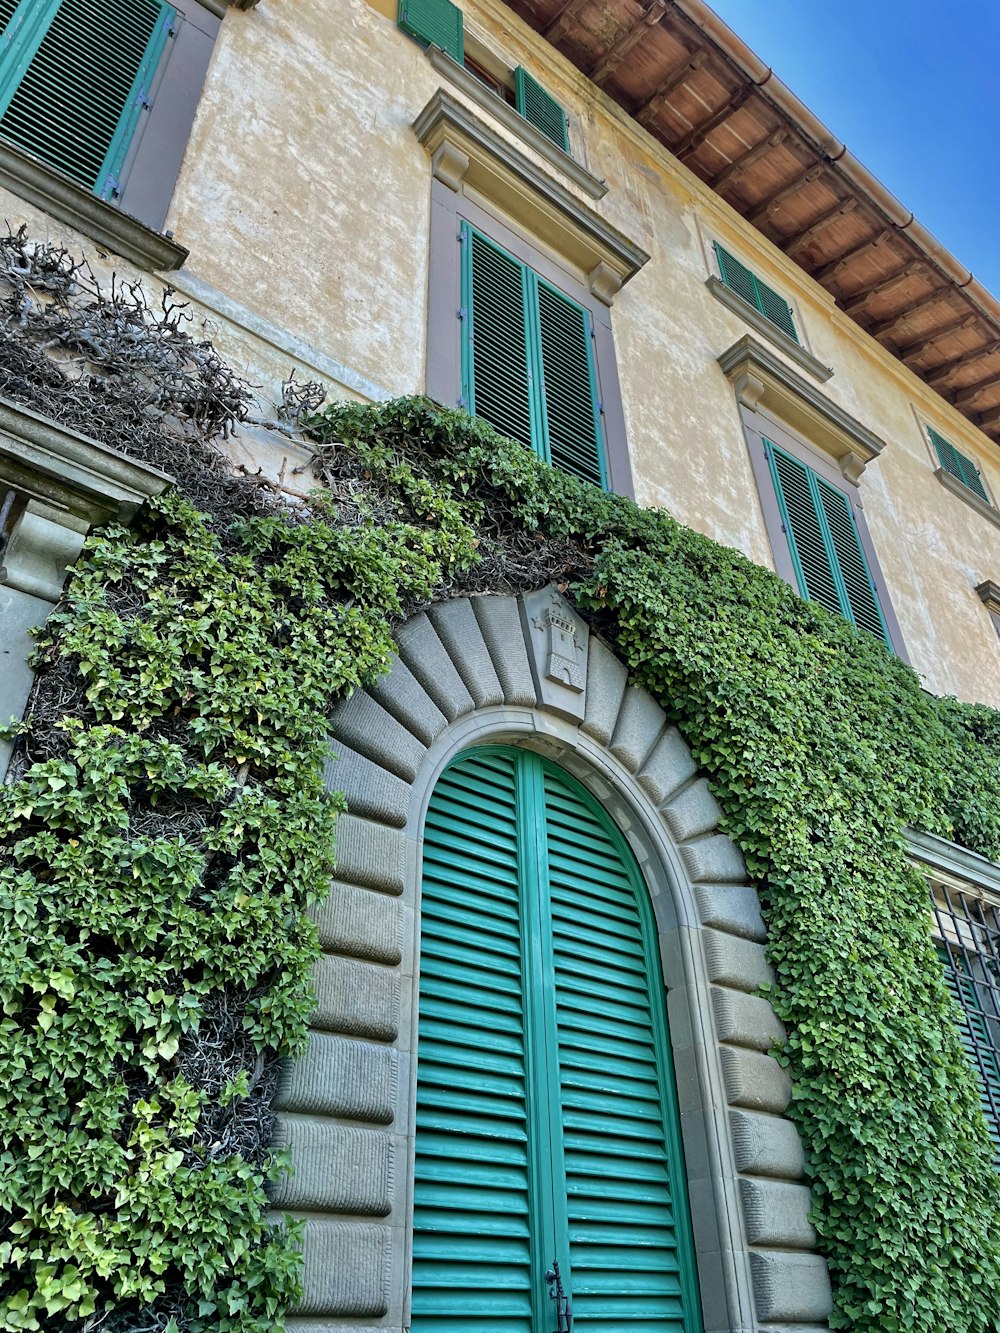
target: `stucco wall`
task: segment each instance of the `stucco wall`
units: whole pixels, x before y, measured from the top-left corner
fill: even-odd
[[[770,566],[773,562],[732,388],[715,359],[750,329],[706,289],[712,236],[733,249],[794,304],[807,348],[835,374],[820,390],[882,438],[888,446],[861,478],[861,500],[910,657],[931,690],[1000,705],[1000,644],[973,587],[984,579],[1000,580],[1000,529],[940,484],[919,421],[928,420],[978,463],[992,492],[1000,497],[1000,456],[981,434],[837,310],[829,296],[762,238],[497,0],[469,0],[465,26],[512,67],[523,63],[569,111],[573,155],[610,188],[594,206],[565,178],[563,184],[651,255],[650,261],[614,300],[613,323],[637,497]],[[291,364],[325,379],[335,393],[374,397],[424,389],[431,166],[410,125],[443,81],[419,46],[396,29],[393,0],[262,0],[250,12],[229,11],[221,32],[167,224],[192,255],[175,280],[210,321],[220,348],[270,390]],[[0,196],[11,220],[31,210]]]

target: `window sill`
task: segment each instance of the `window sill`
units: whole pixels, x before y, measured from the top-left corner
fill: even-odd
[[[558,170],[589,197],[595,200],[603,198],[608,192],[607,183],[595,177],[563,150],[444,51],[432,45],[427,49],[427,56],[433,68],[485,112],[490,115]]]
[[[713,274],[706,281],[706,285],[714,296],[821,383],[828,381],[834,373],[832,369],[824,365],[791,337],[763,316],[751,305]]]
[[[934,474],[944,487],[965,502],[995,525],[1000,527],[1000,512],[991,505],[984,501],[960,481],[944,469],[939,467]]]
[[[189,254],[185,248],[107,203],[46,164],[6,142],[0,141],[0,185],[27,202],[77,230],[111,252],[147,270],[164,271],[180,268]]]

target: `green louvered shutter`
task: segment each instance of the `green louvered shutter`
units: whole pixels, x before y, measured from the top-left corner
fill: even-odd
[[[599,486],[605,486],[601,423],[596,391],[596,379],[593,361],[590,316],[585,310],[539,279],[537,285],[544,414],[549,461],[562,469]]]
[[[876,635],[892,647],[849,503],[844,494],[821,479],[816,473],[769,441],[764,441],[781,514],[783,526],[801,594]]]
[[[1000,1055],[990,1033],[989,1026],[968,959],[963,950],[938,944],[937,949],[944,971],[947,986],[962,1013],[959,1031],[962,1043],[977,1075],[980,1089],[980,1101],[991,1137],[1000,1157]]]
[[[972,460],[963,454],[933,428],[928,427],[928,432],[937,454],[942,468],[955,477],[986,503],[990,503],[989,497],[986,491],[979,471]]]
[[[763,316],[797,342],[799,341],[791,308],[786,300],[760,279],[736,257],[715,242],[715,248],[722,282],[751,305]]]
[[[700,1322],[653,922],[630,852],[585,791],[570,777],[531,753],[493,747],[470,751],[446,770],[431,798],[425,830],[422,892],[412,1333],[537,1333],[557,1326],[544,1272],[557,1257],[577,1328],[662,1333],[700,1333]]]
[[[810,480],[810,470],[775,446],[769,444],[769,455],[786,532],[802,595],[837,613],[843,613],[837,582]]]
[[[425,45],[433,44],[439,47],[460,64],[464,62],[464,36],[462,11],[449,0],[400,0],[398,12],[398,23],[400,28]]]
[[[8,25],[18,7],[19,0],[0,0],[0,36],[6,36]]]
[[[414,1226],[412,1328],[427,1333],[477,1329],[485,1333],[532,1333],[531,1204],[528,1173],[528,1122],[514,755],[466,759],[446,772],[437,784],[427,813],[423,864]]]
[[[676,1114],[668,1062],[659,1057],[666,1047],[661,1005],[662,987],[649,912],[643,912],[631,860],[579,786],[551,768],[544,777],[568,1229],[574,1327],[680,1333],[695,1328],[698,1300],[685,1221]]]
[[[18,10],[12,44],[0,59],[0,134],[105,198],[113,197],[118,187],[118,176],[150,93],[152,82],[176,18],[176,10],[160,0],[30,0]]]
[[[817,477],[816,484],[834,551],[850,619],[857,625],[888,641],[888,635],[852,513],[844,494]]]
[[[527,327],[527,277],[524,266],[463,223],[463,272],[465,276],[463,302],[467,333],[463,350],[465,393],[470,411],[493,425],[499,431],[533,448],[538,431],[532,427],[535,418],[533,381],[529,371],[529,353]]]
[[[532,78],[523,67],[517,67],[514,72],[515,84],[515,108],[522,116],[567,153],[569,149],[567,119],[565,111],[546,90]]]

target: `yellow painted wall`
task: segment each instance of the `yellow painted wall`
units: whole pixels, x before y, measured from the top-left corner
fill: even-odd
[[[467,0],[466,27],[512,67],[523,63],[570,112],[573,155],[611,188],[594,209],[652,256],[616,299],[613,322],[637,497],[767,565],[773,562],[732,389],[715,359],[750,328],[707,290],[710,239],[717,236],[794,304],[808,349],[835,373],[821,390],[884,440],[887,447],[862,477],[861,492],[872,537],[911,659],[931,690],[1000,705],[1000,643],[973,586],[986,578],[1000,582],[1000,529],[940,485],[918,420],[928,420],[978,463],[992,493],[1000,498],[1000,454],[983,436],[838,311],[831,299],[496,0]],[[391,395],[424,389],[430,186],[430,163],[410,125],[442,82],[421,49],[395,27],[392,0],[262,0],[250,13],[230,11],[224,22],[168,222],[191,255],[184,272],[207,293],[213,288]],[[216,323],[220,348],[273,382],[283,353],[225,317]],[[6,216],[25,212],[14,200]]]

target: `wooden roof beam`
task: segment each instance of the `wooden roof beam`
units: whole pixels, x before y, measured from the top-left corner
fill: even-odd
[[[787,256],[793,258],[809,245],[824,228],[839,217],[849,215],[858,207],[858,199],[852,196],[828,209],[818,217],[802,232],[783,242],[779,242],[780,247]]]
[[[1000,353],[1000,339],[986,344],[973,352],[965,352],[934,368],[925,374],[925,380],[930,388],[940,391],[945,385],[947,380],[958,370],[980,359]]]
[[[971,408],[983,394],[996,387],[1000,387],[1000,372],[996,372],[988,377],[976,383],[958,390],[951,395],[953,404],[960,409]]]
[[[555,44],[567,33],[576,21],[578,12],[587,0],[566,0],[558,12],[544,29],[543,35],[550,42]]]
[[[624,58],[643,37],[648,30],[656,26],[667,10],[666,0],[654,0],[651,5],[632,27],[625,31],[599,61],[589,70],[589,78],[599,86],[603,85],[614,73]]]
[[[893,289],[922,271],[925,265],[924,260],[915,260],[909,262],[896,271],[873,285],[867,291],[859,293],[842,303],[842,308],[851,318],[862,312],[873,299]]]
[[[906,325],[910,318],[943,301],[950,293],[952,289],[948,287],[938,287],[915,303],[906,306],[902,311],[875,324],[867,331],[877,339],[892,335],[898,330]]]
[[[988,409],[986,412],[978,414],[976,423],[982,430],[987,432],[997,429],[1000,425],[1000,405]]]
[[[637,107],[633,114],[636,120],[644,126],[648,126],[671,96],[687,79],[695,71],[703,66],[708,58],[708,53],[703,48],[691,53],[689,58],[665,80],[661,83],[647,99]]]
[[[743,85],[728,103],[699,125],[694,127],[675,144],[669,146],[674,155],[680,159],[697,149],[707,137],[739,111],[749,98],[752,89],[751,85]]]
[[[899,350],[897,354],[904,363],[909,366],[923,355],[930,351],[941,341],[954,334],[977,324],[979,317],[976,313],[969,313],[936,331],[927,335],[914,345]]]
[[[768,199],[760,204],[747,218],[751,225],[759,227],[761,223],[769,219],[780,208],[781,204],[794,195],[802,188],[821,178],[826,170],[825,164],[820,163],[799,174],[793,181],[781,188]]]
[[[744,171],[766,155],[774,148],[778,147],[790,137],[788,129],[780,128],[748,149],[709,181],[709,187],[720,193],[724,188],[742,175]]]
[[[892,230],[884,229],[833,261],[824,265],[812,274],[813,278],[821,284],[840,275],[851,263],[866,256],[878,247],[886,245],[893,235]]]

